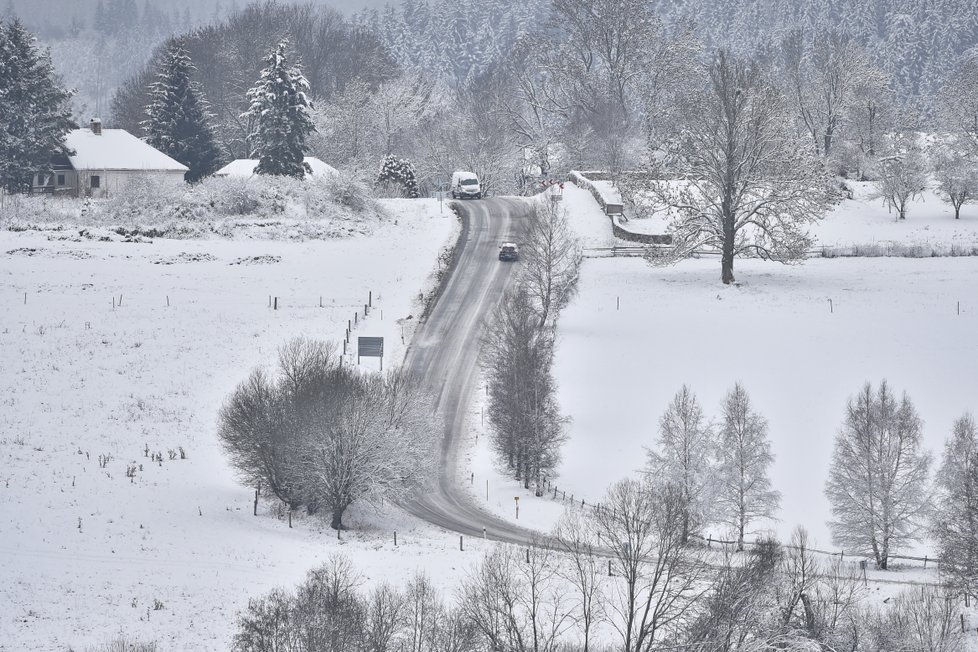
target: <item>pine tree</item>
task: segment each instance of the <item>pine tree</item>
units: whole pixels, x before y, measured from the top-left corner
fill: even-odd
[[[770,444],[766,419],[753,409],[748,392],[738,382],[725,398],[723,406],[723,420],[718,451],[718,503],[723,511],[724,520],[737,531],[738,550],[743,550],[745,536],[751,523],[758,518],[773,519],[780,503],[780,493],[772,490],[768,470],[774,459]]]
[[[310,87],[298,64],[292,66],[287,59],[287,41],[283,40],[267,55],[259,83],[247,93],[251,108],[243,115],[254,125],[249,140],[253,153],[260,160],[255,172],[262,174],[291,176],[302,178],[308,169],[303,160],[306,150],[306,138],[315,130],[310,115],[311,104],[305,91]]]
[[[69,103],[72,93],[61,86],[56,78],[49,53],[39,50],[32,35],[26,31],[20,22],[16,20],[7,25],[0,22],[0,184],[9,192],[30,191],[35,173],[50,172],[52,157],[60,153],[66,153],[65,136],[70,129],[78,127],[72,120]]]
[[[210,123],[210,115],[200,87],[192,78],[195,68],[188,53],[180,42],[172,44],[163,58],[157,78],[150,90],[152,100],[146,111],[148,118],[143,124],[147,134],[148,143],[190,168],[186,175],[187,182],[195,182],[214,171],[219,161],[220,155]]]

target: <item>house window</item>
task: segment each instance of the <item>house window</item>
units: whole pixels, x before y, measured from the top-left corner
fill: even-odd
[[[100,176],[96,175],[92,175],[90,178],[90,187],[94,189],[95,188],[100,188]]]
[[[60,186],[64,186],[65,184],[65,175],[63,174],[58,174],[57,177],[57,185]]]

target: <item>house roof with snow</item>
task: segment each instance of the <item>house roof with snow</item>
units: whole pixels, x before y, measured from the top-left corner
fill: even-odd
[[[237,159],[226,165],[216,172],[214,176],[241,177],[250,177],[255,174],[255,170],[259,163],[259,159]],[[309,165],[312,172],[312,176],[317,177],[327,176],[339,173],[336,169],[316,157],[304,157],[304,162]]]
[[[163,172],[186,172],[189,168],[126,131],[121,129],[101,129],[99,134],[88,128],[71,130],[66,137],[66,146],[76,153],[68,157],[73,168],[80,171],[89,170],[95,171],[100,170]]]

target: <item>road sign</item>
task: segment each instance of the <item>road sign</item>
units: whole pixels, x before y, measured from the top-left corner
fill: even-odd
[[[381,359],[381,371],[383,367],[384,337],[358,337],[358,347],[357,356],[359,365],[361,357],[377,357]]]

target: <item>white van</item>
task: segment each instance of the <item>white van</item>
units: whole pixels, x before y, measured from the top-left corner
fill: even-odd
[[[457,171],[453,173],[451,185],[451,196],[455,199],[481,199],[481,187],[478,178],[474,173],[466,171]]]

